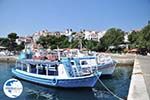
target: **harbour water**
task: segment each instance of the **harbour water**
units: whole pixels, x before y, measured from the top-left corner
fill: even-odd
[[[71,89],[57,88],[45,86],[29,82],[22,80],[19,79],[23,85],[23,93],[17,98],[14,100],[118,100],[113,96],[102,86],[100,82],[97,82],[96,86],[92,88],[85,88]],[[126,99],[127,97],[130,83],[132,70],[132,67],[124,66],[120,67],[118,66],[115,71],[113,75],[110,77],[106,77],[100,78],[103,83],[114,93],[120,97]],[[3,85],[5,81],[13,77],[12,73],[11,72],[11,68],[12,68],[16,65],[12,63],[0,63],[0,99],[3,100],[7,100],[11,99],[7,97],[3,92]]]

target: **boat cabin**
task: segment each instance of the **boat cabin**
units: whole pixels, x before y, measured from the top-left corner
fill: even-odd
[[[91,74],[91,71],[88,70],[92,67],[88,67],[82,68],[82,66],[89,66],[89,59],[77,58],[75,58],[71,59],[68,58],[60,60],[60,62],[56,61],[52,61],[54,62],[47,60],[34,60],[30,59],[18,60],[16,63],[16,69],[18,69],[22,73],[38,75],[51,76],[59,76],[59,78],[76,77],[85,76]]]
[[[75,57],[71,59],[71,63],[72,67],[76,70],[77,67],[79,69],[77,70],[83,73],[81,74],[85,74],[85,75],[93,73],[92,69],[93,67],[91,66],[96,66],[97,65],[96,58],[94,57]]]
[[[54,62],[44,61],[41,62],[41,60],[19,60],[21,61],[17,61],[16,64],[16,69],[22,70],[22,71],[35,74],[41,75],[45,75],[58,76],[58,64],[59,66],[58,62]]]

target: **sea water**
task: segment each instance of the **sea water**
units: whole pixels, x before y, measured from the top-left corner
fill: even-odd
[[[41,85],[33,83],[19,79],[21,82],[23,86],[23,91],[21,95],[14,100],[117,100],[117,98],[116,98],[112,95],[102,86],[100,82],[97,82],[95,86],[92,88],[81,88],[73,89],[57,88],[46,86]],[[115,94],[120,97],[124,99],[126,99],[128,94],[129,87],[131,78],[132,68],[131,66],[120,66],[122,67],[117,66],[112,76],[106,77],[100,77],[100,79],[107,87],[109,89]],[[10,98],[5,95],[3,91],[3,85],[8,79],[13,78],[13,74],[11,72],[11,68],[12,68],[16,65],[13,63],[0,63],[0,100],[9,100]]]

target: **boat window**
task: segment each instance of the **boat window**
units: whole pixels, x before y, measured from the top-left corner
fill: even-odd
[[[20,62],[17,62],[16,67],[17,70],[18,68],[20,71],[22,66]]]
[[[56,68],[54,67],[49,67],[48,70],[51,71],[56,71]]]
[[[38,66],[38,74],[45,75],[46,75],[46,66],[48,65],[42,64],[41,64],[39,68]]]
[[[85,61],[81,61],[81,65],[86,65],[89,64]]]
[[[49,66],[53,67],[58,67],[58,65],[56,64],[52,65]]]
[[[30,64],[30,72],[32,73],[36,73],[37,72],[36,65]]]
[[[56,64],[52,65],[49,65],[48,71],[48,75],[57,76],[58,76],[58,65]]]
[[[27,71],[27,67],[26,64],[22,64],[23,70],[23,71]]]

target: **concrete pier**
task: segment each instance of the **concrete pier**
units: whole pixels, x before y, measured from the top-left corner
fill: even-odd
[[[117,66],[133,66],[135,57],[137,55],[133,54],[105,54],[109,56],[110,56],[115,60],[117,61]]]
[[[132,54],[105,54],[110,56],[117,61],[119,66],[124,66],[133,65],[133,70],[131,80],[128,96],[127,100],[150,100],[150,56],[144,56]]]
[[[150,100],[149,96],[150,98],[150,57],[146,56],[138,56],[140,55],[136,56],[134,63],[134,67],[133,69],[131,81],[128,95],[128,100]]]
[[[0,61],[1,63],[6,62],[16,62],[17,56],[0,56]]]

